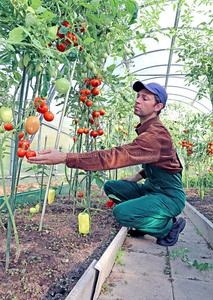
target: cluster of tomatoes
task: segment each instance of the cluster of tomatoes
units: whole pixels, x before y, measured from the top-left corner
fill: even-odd
[[[211,166],[208,170],[208,172],[212,173],[210,172],[212,172],[212,168]]]
[[[100,91],[98,87],[98,86],[102,84],[101,80],[101,76],[100,78],[93,79],[91,80],[88,78],[85,79],[83,83],[87,85],[87,87],[91,85],[92,86],[92,90],[90,92],[90,89],[89,88],[85,89],[82,89],[78,92],[81,94],[80,99],[81,102],[85,102],[86,100],[86,105],[89,106],[93,105],[92,104],[92,101],[87,100],[87,96],[91,94],[91,92],[94,97],[95,96],[99,95]],[[99,77],[98,73],[97,76]]]
[[[67,49],[66,48],[72,45],[75,47],[79,46],[78,45],[78,37],[72,32],[71,31],[71,26],[68,21],[64,21],[62,24],[62,27],[58,27],[57,34],[56,34],[58,37],[56,47],[58,51],[63,52]],[[84,32],[86,27],[87,27],[86,23],[83,21],[84,22],[80,22],[74,23],[75,32],[79,32],[79,30],[82,34]],[[79,51],[82,51],[84,46],[82,44],[79,48]],[[63,26],[65,30],[62,30],[62,32],[67,32],[65,33],[60,33]],[[51,46],[51,43],[49,43],[48,46]]]
[[[30,144],[29,140],[25,139],[27,140],[21,139],[24,137],[24,133],[22,132],[19,133],[19,138],[20,140],[18,144],[17,156],[20,157],[24,157],[25,155],[27,159],[30,157],[34,157],[36,156],[36,152],[33,150],[27,150],[30,148]]]
[[[36,97],[34,101],[34,105],[37,111],[38,112],[42,114],[43,114],[44,119],[49,122],[53,120],[54,118],[54,114],[48,111],[48,106],[46,104],[44,99],[42,98]]]
[[[213,142],[209,142],[208,145],[207,151],[210,155],[210,157],[212,153],[213,155]]]
[[[191,154],[197,151],[192,151],[192,147],[195,145],[191,142],[188,142],[184,139],[182,142],[182,147],[186,147],[188,149],[187,153],[188,151],[188,154]],[[181,142],[178,143],[181,144]]]

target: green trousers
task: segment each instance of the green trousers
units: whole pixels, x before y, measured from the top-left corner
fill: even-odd
[[[185,204],[185,193],[182,187],[181,174],[171,174],[157,167],[150,164],[147,164],[143,166],[146,172],[147,178],[144,184],[141,184],[133,182],[118,180],[110,180],[105,183],[104,188],[105,192],[116,204],[113,210],[114,217],[122,226],[135,228],[157,238],[165,238],[171,229],[173,222],[173,218],[180,214],[184,208]],[[117,197],[113,199],[113,195]]]

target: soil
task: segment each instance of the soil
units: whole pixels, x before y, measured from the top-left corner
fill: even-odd
[[[106,208],[107,196],[93,191],[92,202],[92,209],[91,232],[86,235],[80,235],[78,229],[78,213],[83,211],[81,206],[77,204],[75,214],[73,214],[73,202],[68,199],[68,195],[60,195],[56,197],[52,205],[48,205],[46,211],[42,231],[38,231],[41,216],[39,213],[32,215],[28,212],[31,205],[16,209],[16,223],[19,236],[21,254],[18,263],[14,263],[15,253],[15,241],[13,233],[11,240],[11,249],[9,269],[5,270],[7,230],[2,226],[0,228],[0,299],[20,300],[55,299],[65,299],[74,286],[94,259],[98,260],[104,252],[121,227],[115,220],[112,214],[112,210]],[[200,200],[198,189],[191,188],[185,189],[188,202],[213,222],[213,191],[211,190],[205,192],[204,200]],[[7,227],[6,215],[2,214],[2,219]]]

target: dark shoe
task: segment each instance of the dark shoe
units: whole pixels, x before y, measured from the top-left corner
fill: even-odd
[[[183,230],[185,228],[186,222],[184,218],[180,218],[175,220],[177,221],[174,223],[173,224],[171,229],[168,235],[163,239],[157,239],[156,243],[162,246],[173,246],[178,240],[179,235]]]
[[[128,231],[128,234],[133,237],[140,237],[145,235],[147,234],[143,232],[134,228],[130,228]]]

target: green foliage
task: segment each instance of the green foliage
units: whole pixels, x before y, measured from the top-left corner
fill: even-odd
[[[123,253],[122,252],[122,248],[120,248],[117,254],[116,261],[115,259],[115,264],[119,264],[119,265],[123,266],[126,264],[122,261],[121,257],[126,255]]]
[[[183,249],[181,248],[180,250],[170,251],[170,256],[174,259],[180,255],[182,255],[181,260],[187,263],[191,266],[195,266],[196,268],[197,269],[201,271],[210,269],[212,268],[212,264],[208,262],[209,263],[201,263],[199,264],[197,260],[190,261],[187,254],[185,254],[190,252],[187,248]]]

